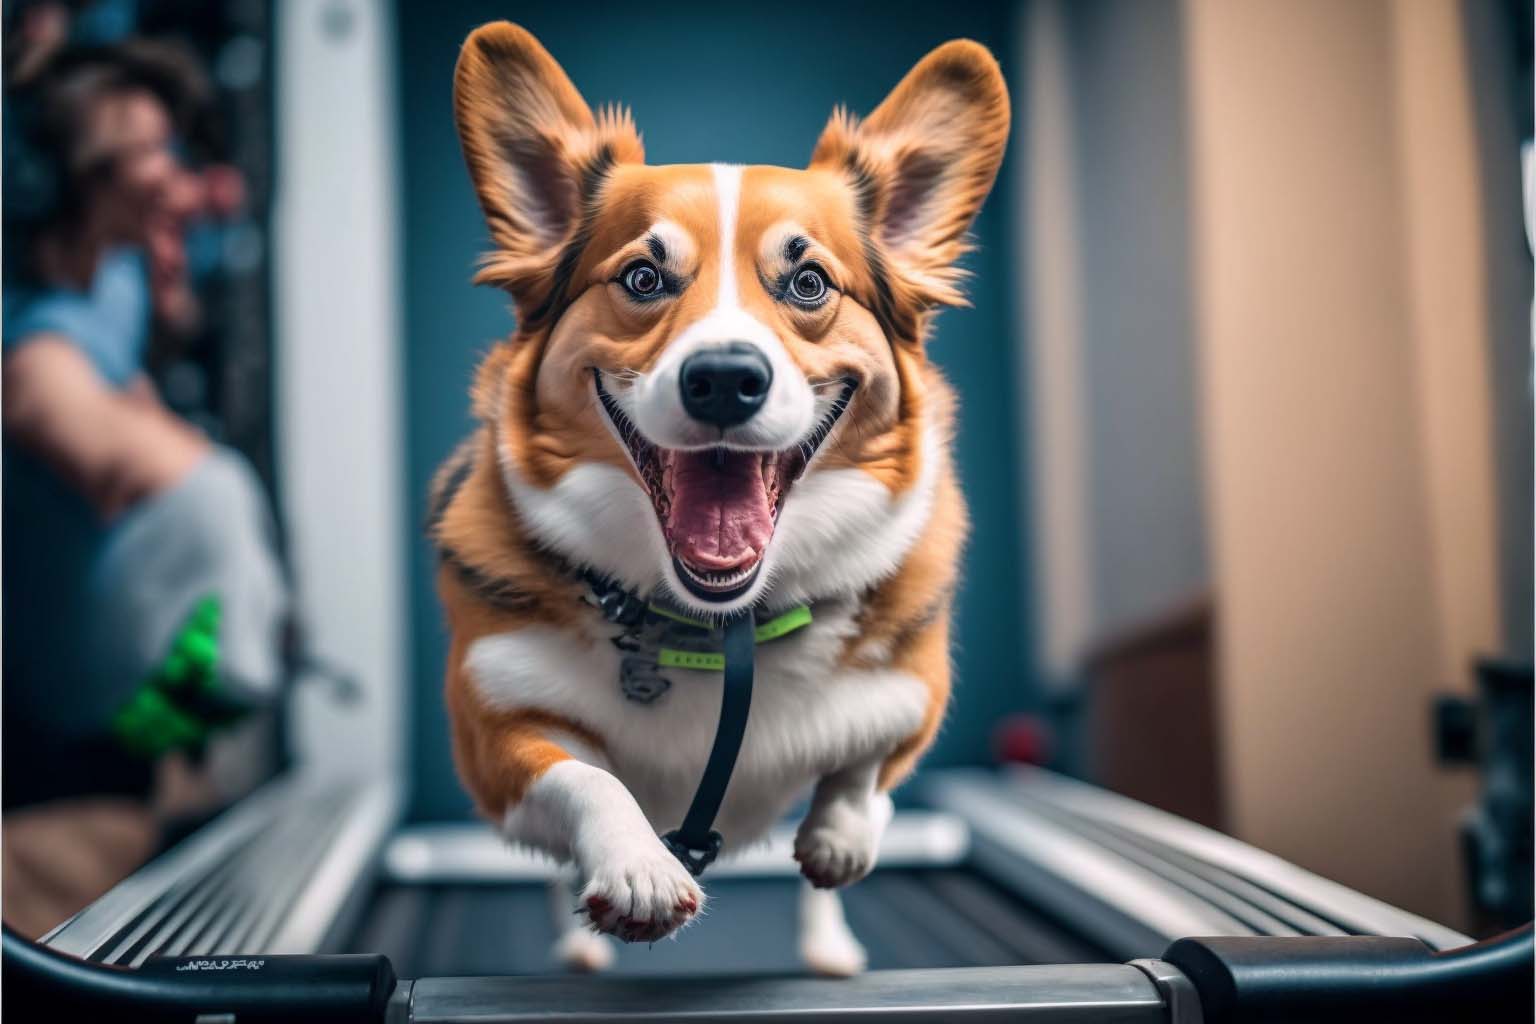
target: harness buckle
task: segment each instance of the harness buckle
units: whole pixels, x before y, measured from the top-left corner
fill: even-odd
[[[599,609],[607,621],[620,625],[634,626],[643,620],[646,609],[646,603],[634,594],[619,588],[603,589],[595,594]]]
[[[706,847],[693,847],[684,840],[680,829],[668,832],[661,837],[662,841],[670,851],[694,877],[700,876],[709,865],[717,858],[722,846],[723,838],[718,831],[711,830],[708,834]]]

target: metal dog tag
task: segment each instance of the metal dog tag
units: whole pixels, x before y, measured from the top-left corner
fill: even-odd
[[[647,660],[643,655],[639,657],[627,656],[621,660],[621,690],[626,698],[637,703],[649,705],[666,692],[671,687],[671,680],[659,674],[655,660]]]

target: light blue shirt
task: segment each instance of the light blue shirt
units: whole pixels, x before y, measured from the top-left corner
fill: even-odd
[[[99,729],[123,695],[91,690],[105,681],[91,679],[84,667],[82,620],[93,573],[97,571],[110,531],[86,500],[54,471],[6,439],[3,468],[3,595],[1,599],[7,713],[51,736]],[[146,262],[138,249],[117,249],[105,254],[88,291],[27,287],[7,282],[3,294],[3,351],[7,355],[45,334],[65,338],[82,352],[109,387],[125,389],[141,370],[151,322]]]
[[[33,288],[6,284],[3,306],[3,349],[7,353],[42,334],[62,335],[81,349],[108,384],[123,389],[141,369],[148,335],[150,307],[144,258],[138,249],[120,248],[109,251],[102,259],[88,292],[53,287]]]

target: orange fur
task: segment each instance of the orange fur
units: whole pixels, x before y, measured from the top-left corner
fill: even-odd
[[[501,817],[547,768],[568,756],[556,737],[567,735],[601,751],[604,739],[571,720],[534,709],[495,711],[478,698],[462,664],[475,639],[532,624],[566,626],[582,613],[582,588],[559,559],[539,550],[506,491],[501,463],[512,464],[533,487],[549,488],[578,466],[602,462],[638,476],[592,400],[591,372],[646,371],[678,332],[707,313],[718,289],[720,235],[712,175],[707,166],[649,167],[627,111],[593,113],[550,55],[525,30],[500,22],[477,30],[466,42],[456,71],[454,106],[465,157],[496,247],[475,279],[507,290],[518,306],[519,330],[488,354],[476,376],[473,406],[482,426],[446,466],[435,487],[433,537],[446,556],[437,583],[452,634],[446,685],[458,770],[485,815]],[[921,347],[934,308],[964,303],[956,260],[967,248],[965,232],[991,185],[1006,144],[1009,100],[995,61],[981,45],[959,40],[935,49],[863,122],[841,111],[826,126],[807,170],[752,166],[743,171],[734,261],[743,308],[776,333],[809,382],[858,381],[855,405],[819,455],[819,469],[860,469],[897,496],[914,487],[923,470],[923,432],[936,429],[948,451],[955,397]],[[908,775],[939,729],[950,692],[949,615],[966,528],[965,505],[947,461],[938,474],[931,515],[897,572],[862,595],[858,631],[841,658],[850,669],[894,668],[923,680],[930,697],[922,725],[885,760],[879,783],[886,790]],[[674,300],[641,308],[623,299],[614,275],[644,249],[644,234],[659,220],[675,225],[691,240],[685,288]],[[763,287],[789,231],[805,236],[836,286],[836,298],[815,311],[778,302]],[[573,680],[572,685],[612,685],[612,680]]]

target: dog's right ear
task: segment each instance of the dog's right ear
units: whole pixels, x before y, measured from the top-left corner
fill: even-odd
[[[577,239],[584,213],[614,163],[643,161],[643,149],[628,112],[610,107],[594,115],[559,65],[529,32],[506,21],[478,27],[464,43],[455,72],[454,109],[463,152],[496,249],[487,255],[475,281],[504,288],[514,296],[525,328],[561,303],[561,258]]]

